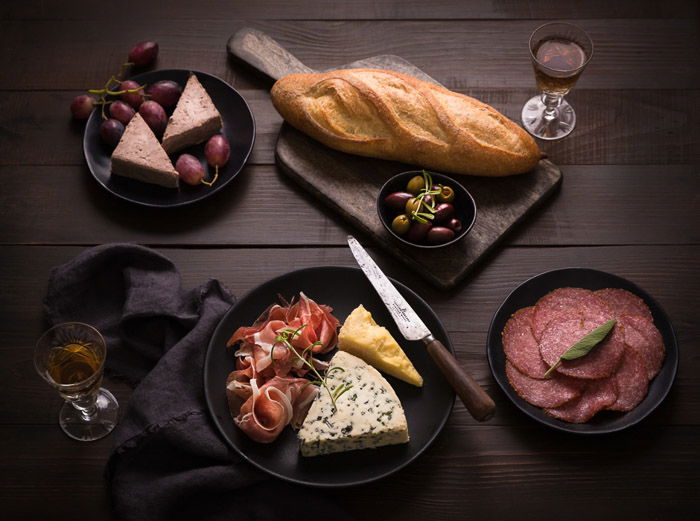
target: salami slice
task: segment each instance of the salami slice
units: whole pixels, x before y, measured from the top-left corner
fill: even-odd
[[[567,287],[554,290],[541,298],[536,303],[532,321],[532,326],[533,334],[536,340],[540,341],[544,330],[547,325],[552,319],[561,314],[571,311],[607,313],[608,316],[612,317],[612,312],[605,302],[594,294],[591,290]]]
[[[643,400],[647,393],[648,389],[647,367],[639,355],[631,349],[627,348],[623,357],[621,365],[611,378],[615,381],[618,392],[618,396],[616,402],[606,408],[610,410],[621,411],[625,412],[633,409]]]
[[[552,366],[559,360],[560,356],[587,334],[607,321],[610,317],[606,313],[584,312],[569,312],[557,316],[549,323],[543,332],[540,344],[540,353],[545,363]],[[620,329],[616,326],[604,340],[583,357],[573,360],[565,360],[555,369],[560,373],[577,378],[596,379],[608,377],[617,369],[624,353],[623,335]]]
[[[518,395],[530,404],[540,407],[557,407],[580,396],[586,385],[585,381],[564,376],[555,372],[552,377],[544,380],[531,378],[520,371],[507,360],[506,365],[506,374],[509,382]]]
[[[534,307],[528,307],[519,310],[511,316],[504,328],[502,334],[502,341],[504,352],[509,362],[521,373],[535,379],[543,379],[545,373],[549,367],[543,361],[540,354],[539,346],[532,334],[531,323]]]
[[[545,408],[544,412],[556,418],[572,423],[583,423],[588,421],[599,411],[615,403],[618,395],[614,379],[610,378],[590,380],[583,394],[577,399],[555,408]]]
[[[646,318],[653,323],[653,318],[650,310],[641,298],[626,290],[614,288],[607,288],[601,290],[595,291],[594,294],[606,302],[616,316],[627,315],[638,316]]]
[[[661,334],[653,323],[644,318],[635,316],[624,315],[618,318],[618,322],[623,332],[624,341],[627,346],[638,354],[647,366],[647,375],[650,380],[657,375],[660,370],[665,356],[665,348]]]

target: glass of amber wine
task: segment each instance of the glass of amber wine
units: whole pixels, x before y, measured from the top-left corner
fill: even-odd
[[[56,325],[44,333],[37,342],[34,352],[34,364],[39,375],[58,391],[65,400],[59,414],[59,426],[71,438],[82,441],[90,441],[100,439],[110,433],[117,423],[119,407],[116,399],[109,391],[101,387],[102,379],[106,357],[106,344],[101,334],[93,326],[77,322],[69,322]]]
[[[533,136],[546,140],[556,140],[566,136],[575,128],[576,116],[574,110],[564,97],[574,86],[593,55],[593,44],[588,34],[576,25],[560,22],[543,24],[533,32],[529,41],[529,49],[538,88],[542,93],[530,99],[522,109],[522,124]]]

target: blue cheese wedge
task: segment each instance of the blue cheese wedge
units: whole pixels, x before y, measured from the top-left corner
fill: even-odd
[[[327,384],[332,391],[343,384],[353,387],[337,398],[335,411],[330,396],[326,389],[322,387],[309,411],[298,434],[302,456],[314,456],[350,450],[371,448],[409,442],[407,422],[402,405],[393,389],[377,370],[359,358],[346,352],[338,351],[331,361],[331,367],[336,366],[344,369],[331,371],[327,379]]]

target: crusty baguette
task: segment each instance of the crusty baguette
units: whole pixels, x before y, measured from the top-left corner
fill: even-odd
[[[440,171],[485,176],[506,176],[530,171],[542,156],[533,138],[520,127],[488,105],[469,97],[407,75],[387,70],[361,69],[346,69],[316,74],[294,74],[283,77],[274,84],[271,94],[275,109],[293,126],[329,147],[353,154],[401,161]]]

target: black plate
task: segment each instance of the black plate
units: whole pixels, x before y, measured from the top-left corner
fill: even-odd
[[[404,340],[388,312],[373,288],[359,269],[343,267],[317,267],[292,272],[269,281],[256,288],[234,305],[221,320],[210,342],[205,360],[204,379],[205,392],[208,406],[215,423],[225,439],[241,456],[257,467],[279,478],[300,484],[322,487],[338,487],[356,485],[373,481],[393,473],[411,462],[429,446],[444,426],[454,404],[454,393],[428,354],[423,343]],[[287,427],[276,441],[269,445],[254,442],[235,426],[230,416],[225,391],[226,378],[234,366],[233,350],[225,347],[226,342],[238,327],[252,324],[259,314],[275,301],[278,292],[288,299],[302,291],[318,303],[330,305],[335,315],[341,322],[361,303],[370,311],[377,322],[386,327],[399,342],[424,379],[424,387],[418,388],[384,374],[397,393],[405,410],[411,440],[406,444],[306,458],[300,456],[295,431]],[[426,303],[417,294],[394,280],[395,285],[431,331],[450,351],[454,352],[447,333],[437,317]]]
[[[150,84],[162,80],[172,80],[184,87],[190,74],[195,74],[212,99],[222,117],[223,125],[222,133],[229,142],[231,148],[230,161],[219,169],[219,178],[213,186],[202,185],[192,186],[181,183],[180,189],[172,189],[111,174],[111,154],[113,150],[102,142],[99,135],[101,120],[101,110],[94,110],[87,122],[83,142],[84,154],[90,171],[100,185],[115,196],[136,204],[153,207],[174,207],[189,204],[207,197],[224,188],[243,168],[252,150],[255,138],[255,122],[251,111],[243,97],[234,89],[224,81],[207,73],[185,70],[158,70],[137,75],[129,78],[141,84]],[[181,151],[171,156],[174,164],[181,153],[192,154],[205,164],[204,151],[204,143]],[[171,116],[173,107],[165,110]]]
[[[677,371],[679,355],[676,337],[669,318],[655,299],[635,284],[621,277],[601,271],[585,268],[564,268],[543,273],[526,281],[516,288],[505,300],[496,313],[491,323],[488,335],[487,354],[490,367],[494,377],[505,393],[518,408],[532,418],[548,426],[564,431],[581,434],[603,434],[622,430],[636,424],[648,415],[664,400],[672,385]],[[642,298],[651,311],[656,326],[662,335],[666,349],[666,356],[660,372],[651,382],[647,396],[635,409],[626,413],[607,411],[601,411],[585,424],[575,424],[562,421],[545,414],[541,408],[533,406],[520,398],[510,385],[505,374],[505,359],[501,339],[501,333],[509,317],[517,310],[535,304],[539,298],[559,287],[577,287],[595,290],[606,288],[619,288],[624,289]]]

